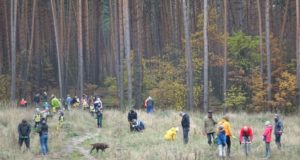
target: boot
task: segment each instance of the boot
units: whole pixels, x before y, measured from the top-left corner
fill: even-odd
[[[227,148],[227,156],[230,157],[230,148]]]

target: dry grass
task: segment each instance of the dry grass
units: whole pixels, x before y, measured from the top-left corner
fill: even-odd
[[[100,142],[104,142],[109,144],[110,148],[103,153],[95,153],[91,154],[98,159],[130,159],[153,160],[206,159],[216,159],[217,148],[208,146],[206,136],[202,134],[204,116],[197,113],[190,113],[191,121],[190,142],[187,146],[183,144],[182,135],[182,130],[180,129],[177,139],[173,142],[168,142],[163,140],[163,136],[167,129],[174,126],[179,126],[181,119],[177,113],[173,111],[160,111],[150,115],[140,111],[138,113],[139,118],[145,122],[146,126],[145,132],[141,133],[133,133],[129,132],[129,126],[127,122],[127,113],[123,113],[118,111],[108,110],[104,110],[104,124],[103,129],[96,129],[96,120],[87,113],[77,110],[65,114],[66,121],[63,129],[59,131],[55,130],[57,123],[57,116],[49,121],[50,128],[49,132],[50,136],[49,141],[50,153],[47,159],[84,159],[82,154],[77,149],[69,153],[64,152],[64,148],[70,143],[70,140],[93,132],[96,136],[88,138],[79,145],[89,151],[91,143]],[[16,127],[22,118],[32,119],[33,110],[26,110],[17,109],[13,108],[2,109],[0,113],[0,136],[5,138],[0,138],[0,159],[42,159],[43,157],[39,156],[39,144],[38,135],[34,133],[31,136],[31,141],[32,151],[24,153],[20,152],[16,144],[18,138]],[[262,159],[264,148],[261,138],[264,121],[269,120],[273,121],[273,115],[269,114],[260,114],[250,115],[242,113],[240,114],[230,114],[232,128],[235,136],[238,137],[239,128],[246,124],[252,126],[254,130],[254,141],[252,145],[252,155],[247,159]],[[283,117],[285,128],[285,132],[282,139],[283,145],[283,151],[278,151],[275,146],[275,142],[272,142],[272,155],[271,159],[299,159],[300,153],[300,126],[300,118],[295,115],[290,117]],[[232,139],[232,159],[245,159],[240,150],[238,139]],[[213,115],[216,120],[220,119],[221,115]]]

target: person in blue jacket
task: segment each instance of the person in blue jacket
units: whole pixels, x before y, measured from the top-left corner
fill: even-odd
[[[217,137],[218,142],[217,145],[218,143],[219,156],[221,159],[225,159],[226,155],[226,136],[224,128],[221,124],[218,128],[218,132]]]

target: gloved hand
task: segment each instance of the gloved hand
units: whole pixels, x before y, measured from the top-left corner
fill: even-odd
[[[224,143],[222,143],[222,146],[225,147],[227,145]]]

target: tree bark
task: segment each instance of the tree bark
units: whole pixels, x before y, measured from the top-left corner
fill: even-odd
[[[203,29],[204,47],[204,109],[203,107],[205,114],[208,110],[208,78],[208,38],[207,34],[208,18],[208,4],[207,0],[204,0],[204,24]]]
[[[131,68],[130,51],[131,53],[130,44],[130,40],[129,17],[129,5],[128,0],[123,0],[123,11],[124,15],[123,19],[124,31],[124,39],[125,51],[126,59],[127,69],[128,87],[128,92],[127,90],[128,98],[128,106],[131,107],[132,103],[132,83],[131,72]]]
[[[24,80],[25,82],[28,81],[29,73],[30,67],[31,69],[32,59],[33,49],[34,39],[35,27],[35,23],[36,7],[36,0],[34,0],[33,3],[32,17],[31,30],[30,42],[29,46],[28,55],[28,61],[26,67],[25,80]]]
[[[62,78],[61,69],[60,50],[61,52],[60,47],[61,47],[60,44],[58,29],[57,18],[56,9],[56,5],[54,0],[51,0],[52,13],[54,26],[55,38],[57,54],[57,59],[58,71],[59,85],[59,89],[60,97],[62,97],[63,96],[62,91]]]
[[[120,58],[120,62],[119,71],[120,71],[119,75],[120,79],[119,83],[120,89],[119,93],[120,97],[120,106],[123,111],[125,111],[124,100],[124,82],[123,84],[124,78],[124,45],[124,36],[123,19],[123,3],[122,1],[124,0],[119,0],[119,6],[118,4],[119,12],[119,32],[120,50],[120,54],[119,52]]]
[[[258,17],[259,33],[259,41],[260,57],[260,75],[262,78],[263,80],[263,40],[262,25],[262,18],[261,13],[260,0],[257,0]]]
[[[17,5],[18,1],[16,0],[11,0],[11,49],[12,52],[11,59],[12,57],[11,62],[12,67],[11,74],[11,100],[12,102],[15,101],[16,97],[16,35],[17,11]]]
[[[297,93],[298,91],[297,95],[298,97],[297,96],[298,108],[298,113],[300,113],[300,24],[299,20],[300,16],[299,5],[299,0],[296,0],[296,49],[297,65],[297,89],[298,87]]]
[[[78,34],[78,66],[79,71],[78,75],[79,87],[79,97],[82,97],[83,93],[83,51],[82,30],[82,1],[80,0],[78,0],[78,20],[77,24]]]
[[[270,103],[272,99],[272,90],[271,69],[271,59],[270,42],[270,11],[270,7],[269,0],[266,0],[266,13],[265,11],[266,16],[265,20],[266,26],[266,42],[267,60],[267,96],[268,104],[271,104]],[[268,105],[268,109],[270,112],[270,105],[269,105]]]
[[[144,2],[139,0],[136,0],[135,3],[136,3],[137,15],[137,52],[135,58],[135,82],[134,84],[136,85],[135,90],[135,109],[139,109],[143,106],[142,93],[143,76],[142,63],[143,47],[143,5]]]
[[[283,41],[283,37],[285,30],[286,23],[287,21],[287,17],[289,6],[289,0],[286,0],[286,5],[284,13],[281,27],[280,34],[280,40]]]
[[[227,107],[225,101],[226,103],[227,95],[227,39],[228,35],[227,22],[228,15],[227,14],[227,0],[224,0],[224,46],[223,50],[224,56],[224,63],[223,80],[223,91],[224,95],[223,93],[224,99],[223,97],[224,107],[224,111],[222,112],[226,113],[227,111]]]
[[[193,109],[193,77],[192,62],[192,58],[190,42],[190,28],[189,9],[189,0],[182,0],[183,18],[184,23],[185,39],[185,49],[186,61],[187,69],[186,67],[187,79],[187,106],[190,111],[194,110]]]
[[[89,4],[88,0],[84,0],[84,17],[83,15],[84,19],[85,33],[85,45],[86,43],[85,48],[86,48],[85,51],[86,59],[85,63],[87,68],[86,69],[86,82],[90,82],[90,64],[89,66],[91,60],[90,59],[90,46],[89,41],[90,43],[89,38]]]

